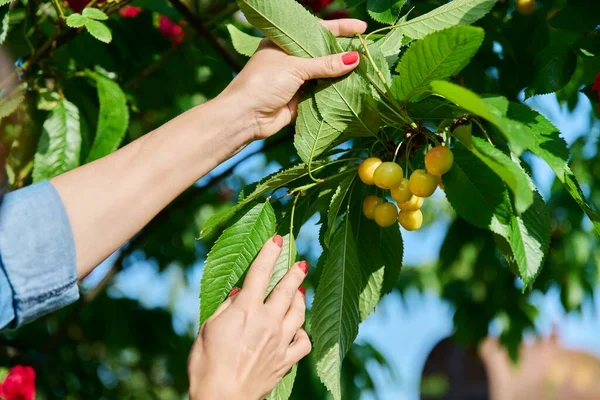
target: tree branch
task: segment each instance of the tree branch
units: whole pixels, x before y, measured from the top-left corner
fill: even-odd
[[[201,20],[196,17],[188,7],[179,0],[169,0],[175,9],[179,11],[188,23],[201,37],[205,38],[208,42],[215,50],[229,65],[234,71],[238,72],[242,69],[243,65],[237,57],[231,53],[229,49],[216,37],[214,36]]]

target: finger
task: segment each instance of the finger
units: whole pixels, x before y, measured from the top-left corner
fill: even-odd
[[[295,59],[296,67],[300,78],[306,81],[313,79],[324,78],[333,78],[345,75],[355,69],[359,63],[359,53],[355,51],[332,55],[313,59],[303,58],[299,58]]]
[[[234,287],[229,294],[228,297],[219,307],[213,314],[210,318],[215,318],[228,308],[232,303],[240,291],[240,288],[236,287]]]
[[[285,347],[289,346],[297,331],[302,328],[305,320],[306,302],[305,295],[305,291],[303,287],[300,287],[294,297],[292,304],[289,309],[284,318],[282,328],[282,343]]]
[[[295,295],[298,293],[298,289],[305,278],[308,271],[308,264],[304,261],[302,261],[293,265],[273,290],[270,295],[266,303],[266,305],[271,313],[276,316],[283,318],[288,311]]]
[[[367,28],[367,23],[361,20],[355,19],[338,19],[336,20],[322,20],[321,23],[324,27],[332,32],[336,36],[352,36],[359,33],[364,33]]]
[[[288,348],[284,360],[284,365],[291,367],[293,365],[310,353],[312,346],[309,338],[307,333],[303,329],[299,329],[296,334],[293,341]]]
[[[302,96],[302,91],[298,91],[294,96],[287,106],[289,110],[291,121],[295,120],[297,116],[297,113],[298,105],[300,101]]]
[[[283,238],[278,235],[267,241],[254,261],[249,269],[243,285],[240,295],[247,296],[263,300],[267,289],[274,266],[281,252],[283,244]]]

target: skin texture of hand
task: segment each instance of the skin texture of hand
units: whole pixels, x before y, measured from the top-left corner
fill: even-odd
[[[211,399],[261,400],[270,392],[293,365],[310,352],[311,344],[306,332],[302,328],[305,318],[305,296],[299,289],[309,267],[305,262],[294,264],[264,302],[264,298],[274,266],[280,254],[283,239],[277,235],[266,243],[249,270],[241,290],[234,288],[228,298],[202,327],[189,357],[190,400]]]
[[[76,249],[78,277],[83,278],[105,259],[127,242],[182,192],[253,140],[269,137],[291,122],[295,115],[301,87],[308,79],[343,76],[359,65],[358,54],[354,52],[313,59],[304,59],[290,56],[266,40],[243,70],[222,94],[215,99],[194,108],[110,155],[54,178],[52,182],[62,199],[71,224]],[[356,20],[323,21],[324,26],[337,35],[352,35],[366,30],[366,23]]]
[[[345,75],[357,67],[359,60],[358,52],[352,52],[311,59],[291,57],[269,40],[263,40],[258,50],[241,72],[222,94],[239,98],[241,104],[249,108],[249,113],[254,117],[254,132],[253,139],[263,139],[272,135],[290,123],[295,117],[300,96],[299,89],[309,80],[320,78],[333,78]],[[366,31],[367,25],[364,21],[352,19],[341,19],[343,20],[322,21],[323,26],[337,36],[350,36]]]

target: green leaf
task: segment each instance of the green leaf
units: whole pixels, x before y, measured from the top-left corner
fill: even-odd
[[[23,101],[24,97],[23,93],[19,90],[14,93],[6,98],[2,98],[2,101],[0,101],[0,121],[15,112]]]
[[[98,40],[104,43],[110,43],[112,40],[112,34],[109,28],[104,24],[95,20],[89,19],[85,23],[85,27],[90,34]]]
[[[283,236],[283,241],[282,252],[275,265],[267,291],[267,297],[294,263],[297,255],[295,240],[291,233]],[[287,400],[291,395],[297,371],[297,364],[295,364],[289,372],[284,377],[267,397],[267,400]]]
[[[496,0],[455,0],[435,9],[428,13],[402,23],[396,25],[398,30],[405,35],[413,39],[421,39],[431,33],[458,25],[469,25],[481,18],[488,13],[495,4]]]
[[[413,44],[402,58],[397,68],[398,75],[393,80],[392,94],[399,100],[403,100],[412,93],[422,89],[428,88],[430,82],[434,80],[442,80],[454,76],[464,68],[475,54],[483,42],[485,32],[480,28],[464,26],[458,26],[431,34]]]
[[[11,0],[0,0],[0,7],[7,5],[8,5],[13,1]]]
[[[309,176],[309,172],[307,164],[299,164],[286,170],[281,171],[267,177],[260,181],[249,195],[239,201],[237,205],[228,209],[222,211],[210,217],[206,222],[200,234],[201,239],[211,235],[218,227],[227,221],[245,206],[269,192],[282,187],[296,180]],[[317,162],[313,164],[313,172],[315,172],[324,166],[327,162]]]
[[[292,391],[297,372],[297,363],[292,368],[284,377],[267,397],[266,400],[287,400],[290,398]]]
[[[73,13],[67,17],[66,22],[67,26],[71,27],[72,28],[79,28],[84,26],[88,20],[89,19],[85,17],[78,13]]]
[[[4,7],[0,9],[0,44],[4,44],[9,31],[10,25],[10,7]],[[9,1],[5,3],[5,4],[9,4],[11,2]],[[4,4],[0,4],[0,6],[4,5]]]
[[[342,361],[357,335],[360,318],[359,311],[359,300],[363,287],[363,278],[349,218],[349,212],[347,217],[333,237],[330,248],[325,251],[322,256],[326,259],[315,295],[312,311],[311,330],[317,362],[317,371],[320,378],[336,400],[341,399],[341,389],[340,385]]]
[[[341,182],[332,196],[327,216],[327,228],[324,237],[324,242],[325,246],[329,246],[332,237],[336,231],[338,224],[338,220],[342,212],[346,210],[342,207],[346,201],[347,204],[348,199],[347,199],[356,177],[355,175],[351,175],[341,181]]]
[[[43,125],[43,132],[34,158],[33,181],[38,182],[49,179],[75,168],[79,165],[81,142],[79,109],[74,105],[63,98],[48,116]]]
[[[483,118],[495,125],[506,138],[510,144],[512,149],[518,156],[524,151],[533,146],[533,139],[524,131],[525,127],[521,124],[503,117],[508,109],[508,101],[503,97],[488,98],[483,99],[471,91],[461,86],[445,81],[432,81],[431,86],[433,91],[473,114]]]
[[[267,297],[294,263],[297,256],[297,252],[295,240],[291,233],[283,236],[283,242],[282,251],[275,265],[266,294]]]
[[[96,8],[92,8],[88,7],[83,10],[82,15],[87,18],[100,21],[107,20],[108,16],[101,10]]]
[[[340,135],[340,133],[334,129],[322,119],[319,114],[313,95],[308,95],[300,103],[298,107],[298,116],[296,124],[296,133],[294,139],[294,144],[299,156],[306,164],[310,166],[314,160],[331,146]]]
[[[255,53],[259,46],[261,42],[262,38],[250,35],[242,31],[235,26],[231,24],[227,24],[227,28],[231,37],[232,42],[233,46],[238,53],[246,56],[251,57]]]
[[[128,128],[129,120],[129,111],[125,94],[116,82],[99,74],[94,73],[90,75],[96,80],[99,100],[100,104],[98,125],[95,139],[89,154],[87,158],[87,162],[91,162],[114,152],[119,146]]]
[[[300,57],[313,58],[339,53],[342,49],[331,32],[322,27],[319,20],[294,0],[281,0],[274,2],[259,0],[238,0],[238,4],[248,20],[252,25],[259,29],[270,39],[289,54]],[[319,81],[316,98],[318,108],[324,120],[337,130],[343,133],[359,136],[375,135],[379,127],[379,115],[375,101],[371,96],[366,95],[372,93],[369,84],[355,71],[339,79],[324,79]]]
[[[446,196],[451,205],[461,217],[474,226],[490,230],[506,237],[506,226],[509,222],[512,211],[508,190],[499,177],[485,164],[464,146],[460,144],[453,149],[454,163],[450,171],[443,176]]]
[[[512,207],[508,191],[502,182],[491,169],[463,146],[459,145],[454,150],[455,161],[453,167],[443,178],[447,197],[450,203],[460,216],[468,222],[478,227],[490,230],[505,239],[512,254],[508,262],[514,262],[517,266],[521,277],[526,285],[530,284],[535,278],[539,272],[548,249],[550,238],[550,221],[548,211],[540,195],[536,192],[533,199],[533,204],[520,216],[516,215]]]
[[[274,235],[276,222],[275,215],[270,203],[266,202],[256,205],[234,224],[223,232],[207,256],[201,283],[201,291],[200,324],[204,323],[217,309],[234,286],[247,270],[258,253],[269,238]]]
[[[516,210],[519,214],[523,212],[533,204],[533,193],[531,187],[532,185],[529,176],[523,171],[521,167],[517,164],[507,155],[495,147],[485,140],[478,137],[471,137],[472,146],[466,145],[470,150],[502,179],[506,183],[513,193]]]
[[[507,239],[513,252],[514,258],[518,266],[520,275],[526,286],[530,285],[538,275],[541,270],[542,265],[549,248],[551,227],[549,214],[545,204],[541,196],[536,191],[533,205],[519,217],[513,215],[511,220],[510,229]]]
[[[401,30],[397,29],[393,29],[389,32],[382,38],[376,42],[376,45],[387,60],[390,65],[392,65],[397,61],[400,50],[402,46],[406,44],[405,42],[406,38],[403,34]]]
[[[568,83],[576,68],[577,58],[570,44],[564,45],[548,46],[535,56],[535,64],[536,68],[532,84],[525,90],[526,98],[536,95],[540,95],[558,91]]]
[[[522,104],[514,103],[510,103],[506,117],[518,121],[526,125],[529,129],[528,134],[534,138],[534,145],[530,150],[547,163],[577,203],[589,217],[598,233],[600,234],[600,215],[590,207],[573,173],[568,165],[569,153],[567,144],[561,136],[559,130],[549,121],[539,113]]]
[[[395,288],[400,276],[403,263],[404,247],[403,239],[401,235],[400,229],[387,229],[381,228],[380,245],[385,265],[382,292],[382,294],[388,294]]]
[[[385,24],[391,25],[395,23],[398,18],[401,9],[407,1],[405,0],[368,0],[367,5],[367,9],[370,16],[376,21]]]
[[[321,25],[318,19],[297,2],[293,0],[266,1],[262,0],[238,0],[238,4],[248,21],[255,27],[261,31],[276,44],[290,54],[299,57],[312,58],[330,55],[330,40],[334,39],[332,34]]]

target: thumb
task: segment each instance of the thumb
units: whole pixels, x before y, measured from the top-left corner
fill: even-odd
[[[300,58],[296,59],[301,78],[306,81],[308,80],[322,78],[334,78],[342,76],[352,71],[358,66],[360,58],[358,52],[354,51],[353,52],[349,52],[311,59]]]

